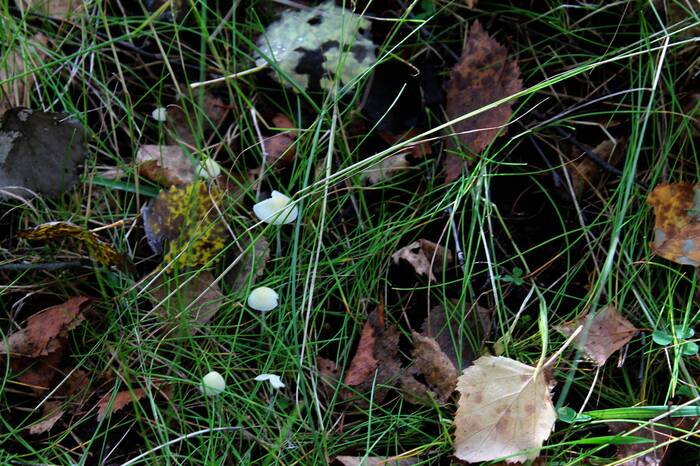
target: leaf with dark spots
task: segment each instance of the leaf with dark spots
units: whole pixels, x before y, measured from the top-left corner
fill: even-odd
[[[522,88],[519,68],[517,62],[509,58],[507,49],[486,33],[478,20],[471,27],[460,60],[452,70],[447,87],[447,101],[446,112],[450,119],[455,119],[497,101],[519,92]],[[501,126],[507,123],[512,114],[511,103],[506,103],[454,124],[452,128],[458,135],[459,141],[473,154],[479,154],[492,143],[501,130]],[[461,176],[462,158],[450,153],[446,159],[447,169],[446,182],[454,181]]]
[[[392,255],[393,262],[398,265],[401,261],[405,261],[410,264],[418,275],[426,277],[431,281],[435,281],[435,275],[442,273],[445,265],[449,265],[452,261],[452,254],[450,250],[429,240],[424,239],[420,239],[400,249]]]

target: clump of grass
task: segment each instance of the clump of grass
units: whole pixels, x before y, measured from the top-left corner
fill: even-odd
[[[84,399],[64,399],[73,410],[48,435],[27,435],[42,400],[14,382],[7,364],[0,394],[0,463],[123,464],[325,464],[338,454],[390,456],[408,452],[430,465],[450,456],[452,406],[413,406],[395,389],[385,401],[366,408],[349,405],[317,375],[318,355],[347,367],[368,310],[383,301],[389,319],[400,324],[405,338],[433,304],[448,305],[456,322],[467,322],[476,302],[494,313],[488,340],[468,327],[461,342],[475,353],[497,351],[531,364],[540,356],[536,295],[546,302],[552,348],[565,341],[552,327],[612,302],[642,330],[615,363],[596,369],[568,350],[555,370],[557,405],[589,410],[685,402],[697,396],[698,359],[652,343],[652,330],[697,324],[696,273],[653,257],[648,245],[653,222],[644,201],[649,187],[664,181],[697,180],[697,104],[689,103],[699,53],[685,33],[700,23],[695,13],[677,19],[655,6],[637,7],[628,2],[570,7],[557,0],[523,7],[509,3],[481,1],[476,12],[457,2],[396,4],[388,11],[369,3],[368,12],[385,19],[375,27],[381,65],[430,59],[445,73],[456,60],[467,24],[477,17],[510,49],[520,64],[526,89],[520,94],[518,118],[457,183],[442,185],[440,175],[445,121],[439,105],[429,106],[421,117],[425,137],[439,136],[434,153],[407,174],[372,187],[361,184],[361,171],[401,148],[380,143],[360,111],[369,75],[359,82],[357,92],[316,94],[286,89],[260,73],[243,75],[212,88],[189,85],[254,67],[255,37],[273,17],[276,3],[254,2],[229,9],[197,1],[173,22],[155,13],[96,4],[72,21],[51,20],[3,6],[2,46],[18,48],[37,82],[31,88],[31,107],[70,112],[90,129],[91,162],[86,164],[81,185],[60,199],[32,199],[24,204],[2,200],[2,262],[87,259],[67,244],[30,248],[12,238],[16,230],[47,221],[66,220],[92,228],[124,221],[124,226],[100,232],[135,263],[131,273],[90,266],[75,269],[4,271],[2,331],[7,335],[28,311],[80,293],[96,297],[94,325],[83,325],[71,335],[68,367],[88,373],[91,393]],[[237,189],[223,209],[232,232],[246,231],[238,238],[265,237],[273,253],[258,284],[277,290],[280,306],[264,315],[244,305],[252,284],[234,290],[223,285],[224,301],[213,322],[197,334],[184,323],[172,332],[163,327],[137,283],[158,265],[141,232],[138,217],[143,205],[158,190],[139,177],[130,159],[140,144],[163,143],[166,134],[149,116],[154,108],[177,102],[185,110],[198,151],[216,160]],[[572,142],[559,129],[590,148],[609,137],[626,141],[627,152],[616,171],[578,200],[567,182]],[[388,260],[396,249],[422,236],[464,253],[464,267],[453,267],[433,285],[417,281]],[[249,180],[248,171],[258,167],[263,155],[255,118],[282,112],[298,124],[295,160],[285,171],[266,170],[262,179]],[[556,429],[546,453],[551,464],[612,460],[614,450],[581,442],[619,414],[611,410],[591,424],[576,423]],[[274,188],[297,194],[301,221],[291,226],[250,227],[258,192]],[[97,423],[94,406],[105,392],[145,389],[145,400]],[[231,108],[224,123],[210,131],[204,92],[214,92]],[[202,377],[215,369],[227,380],[227,390],[213,400],[198,390]],[[51,42],[41,63],[28,56],[33,35],[42,31]],[[287,388],[278,391],[253,378],[262,373],[279,373]],[[240,252],[233,241],[217,258],[219,265]],[[101,175],[108,166],[123,170],[125,176],[114,182]],[[400,87],[385,89],[392,97],[403,92]],[[694,426],[677,434],[687,441]]]

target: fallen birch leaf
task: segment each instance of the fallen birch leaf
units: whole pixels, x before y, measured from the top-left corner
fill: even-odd
[[[590,189],[594,188],[602,173],[601,167],[589,157],[584,154],[579,150],[574,148],[573,151],[577,159],[567,165],[575,195],[579,199],[583,193]],[[621,142],[613,141],[606,139],[591,150],[600,159],[613,165],[621,160],[625,152],[626,145]]]
[[[86,246],[95,261],[103,265],[113,265],[123,267],[127,262],[125,258],[120,254],[109,244],[100,238],[96,233],[69,222],[49,222],[37,226],[32,229],[18,232],[17,237],[33,241],[51,241],[64,238],[76,238],[82,241]]]
[[[22,3],[25,8],[32,13],[37,14],[41,14],[52,17],[67,19],[85,10],[85,0],[22,0]]]
[[[406,466],[415,465],[418,461],[414,458],[384,457],[353,456],[346,456],[342,455],[336,457],[335,460],[345,466]]]
[[[449,265],[452,260],[452,253],[444,247],[426,239],[420,239],[400,249],[392,255],[393,262],[398,265],[403,260],[409,263],[418,275],[428,277],[429,281],[435,281],[435,274],[440,274],[443,270],[443,265]]]
[[[167,132],[166,144],[177,146],[184,145],[191,148],[199,147],[197,141],[202,141],[207,134],[215,130],[224,120],[229,110],[229,106],[225,105],[221,98],[205,90],[204,97],[204,102],[201,107],[196,99],[193,103],[190,99],[181,99],[177,105],[171,105],[167,106],[165,127]],[[203,114],[201,120],[201,132],[197,120],[198,114]]]
[[[60,369],[59,366],[63,359],[67,346],[67,339],[63,338],[58,338],[50,341],[45,350],[47,354],[33,358],[25,357],[12,357],[10,363],[10,367],[13,372],[20,372],[15,379],[20,383],[27,386],[36,394],[40,394],[49,390]]]
[[[507,462],[523,462],[536,458],[543,443],[550,435],[556,419],[556,412],[551,401],[550,384],[544,371],[505,357],[484,356],[478,359],[459,377],[457,387],[460,397],[454,423],[456,428],[454,445],[456,458],[470,462],[488,461],[511,455]]]
[[[180,146],[172,145],[165,146],[161,145],[141,145],[137,152],[136,161],[140,174],[163,186],[182,185],[192,183],[195,179],[195,167],[191,161]]]
[[[225,193],[215,186],[209,186],[202,181],[179,187],[173,186],[167,191],[162,191],[143,208],[144,229],[150,246],[157,253],[163,252],[162,243],[167,239],[169,247],[164,256],[164,263],[170,265],[167,270],[171,272],[176,264],[182,267],[202,265],[214,260],[224,247],[228,234],[220,214],[224,210],[223,202]]]
[[[673,184],[664,184],[656,186],[648,197],[646,202],[654,209],[655,217],[655,239],[653,245],[654,252],[662,257],[683,265],[691,265],[695,267],[700,266],[700,185],[687,183],[675,183]]]
[[[17,107],[8,110],[3,114],[0,126],[0,190],[1,197],[2,191],[19,196],[27,196],[27,190],[51,196],[58,196],[73,186],[79,177],[78,165],[82,163],[86,156],[84,127],[76,120],[65,113],[59,113],[36,111],[26,108]]]
[[[32,425],[28,428],[30,434],[37,435],[50,431],[58,420],[62,417],[65,412],[61,407],[64,404],[59,401],[47,401],[42,406],[42,420]]]
[[[218,284],[212,285],[215,279],[210,271],[201,271],[193,279],[186,275],[180,275],[177,280],[170,276],[166,277],[162,274],[155,281],[148,290],[151,298],[155,305],[154,310],[165,319],[176,324],[181,320],[183,312],[187,312],[187,320],[194,326],[195,330],[212,320],[224,301],[224,296],[221,291]]]
[[[447,401],[456,388],[457,378],[458,371],[452,363],[449,358],[442,350],[437,342],[433,338],[424,336],[414,331],[412,333],[414,346],[413,355],[415,364],[418,370],[423,374],[428,385],[435,393],[439,402],[443,403]]]
[[[411,169],[411,164],[407,159],[405,153],[398,153],[390,156],[381,161],[380,163],[362,171],[362,179],[366,181],[369,185],[374,185],[387,180],[397,175],[402,172]]]
[[[268,138],[264,142],[267,157],[266,162],[271,165],[281,164],[282,165],[290,165],[293,161],[296,152],[295,145],[296,132],[294,130],[295,126],[289,118],[282,114],[277,114],[272,119],[273,125],[278,128],[286,129],[286,131],[279,132]]]
[[[517,61],[509,58],[507,49],[486,33],[478,20],[471,25],[460,59],[451,72],[447,88],[447,100],[446,113],[450,119],[454,119],[514,94],[523,88]],[[452,127],[462,145],[468,148],[471,153],[479,154],[492,143],[501,131],[499,127],[507,123],[512,114],[511,103],[506,103],[455,124]],[[446,158],[446,182],[454,181],[461,176],[462,158],[454,154],[449,154]]]
[[[588,355],[600,366],[604,365],[609,357],[628,343],[639,330],[620,314],[614,306],[608,305],[599,311],[593,318],[585,342],[583,338],[583,331],[574,338],[578,346],[583,348]],[[585,325],[588,316],[584,315],[576,321],[556,328],[562,333],[569,337],[579,326]]]
[[[138,388],[131,391],[127,390],[118,392],[114,397],[112,402],[112,393],[105,394],[98,402],[98,413],[97,418],[98,422],[123,408],[131,403],[135,403],[144,397],[146,393],[143,389]]]

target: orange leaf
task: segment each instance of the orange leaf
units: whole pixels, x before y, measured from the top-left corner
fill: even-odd
[[[695,185],[688,183],[675,183],[656,186],[647,199],[647,203],[653,207],[656,216],[655,227],[655,240],[653,246],[654,252],[660,256],[683,265],[700,266],[700,211],[697,204],[696,199],[700,199],[700,185]]]
[[[145,396],[146,392],[142,389],[138,388],[132,391],[127,390],[118,392],[114,397],[113,403],[112,401],[112,393],[107,393],[98,403],[99,408],[98,413],[97,420],[100,421],[105,417],[110,415],[115,412],[120,410],[131,402],[136,402]]]

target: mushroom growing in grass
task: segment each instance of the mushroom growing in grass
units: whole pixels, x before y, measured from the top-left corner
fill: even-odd
[[[294,222],[297,218],[298,214],[298,208],[294,205],[289,197],[277,191],[272,191],[271,197],[255,204],[253,210],[256,216],[262,221],[276,225],[286,224]]]
[[[285,387],[285,384],[281,380],[279,376],[275,374],[261,374],[254,378],[257,381],[268,381],[273,389],[279,389]]]
[[[248,306],[255,310],[266,312],[272,310],[278,306],[278,294],[272,289],[268,287],[259,287],[252,290],[247,300]]]
[[[203,393],[209,396],[216,396],[225,391],[226,383],[223,377],[220,373],[215,371],[211,371],[203,377],[202,382],[202,386],[201,388]]]

